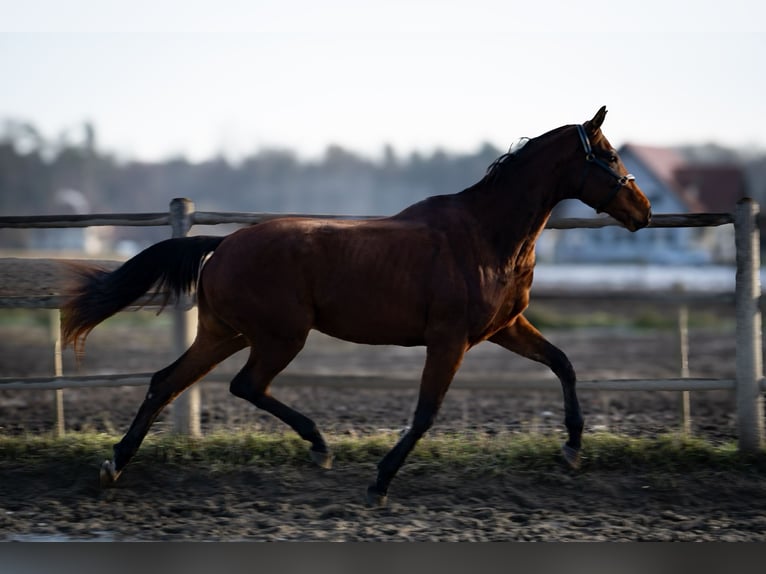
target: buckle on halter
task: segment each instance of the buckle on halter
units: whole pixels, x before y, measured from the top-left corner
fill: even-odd
[[[619,178],[619,183],[623,186],[627,185],[630,181],[634,181],[636,179],[634,175],[629,173]]]

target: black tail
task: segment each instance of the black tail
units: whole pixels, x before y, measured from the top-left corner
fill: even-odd
[[[111,272],[100,268],[78,266],[74,268],[79,277],[71,298],[62,308],[62,336],[64,346],[73,344],[77,355],[82,353],[85,339],[92,329],[106,319],[129,305],[148,292],[153,286],[164,293],[163,308],[172,293],[177,299],[182,293],[189,293],[195,288],[203,259],[215,250],[225,237],[218,236],[196,236],[165,240],[146,249],[127,261],[123,265]]]

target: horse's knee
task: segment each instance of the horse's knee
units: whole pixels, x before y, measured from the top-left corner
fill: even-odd
[[[264,409],[269,397],[267,390],[260,388],[253,383],[249,376],[236,376],[231,382],[229,387],[230,393],[237,397],[245,400],[251,403],[258,408]]]
[[[438,410],[436,407],[428,406],[430,407],[417,408],[415,413],[410,431],[420,436],[433,426]]]
[[[573,366],[565,353],[556,347],[552,347],[552,352],[550,356],[550,367],[563,384],[573,384],[576,380],[576,374]]]
[[[248,377],[242,377],[238,375],[231,381],[229,389],[230,393],[239,398],[247,400],[254,403],[258,400],[258,396],[254,392],[252,384]]]

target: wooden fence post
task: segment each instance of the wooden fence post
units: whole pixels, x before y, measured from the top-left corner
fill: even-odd
[[[763,412],[763,401],[760,386],[763,375],[762,340],[762,322],[759,303],[761,293],[760,272],[760,243],[757,219],[759,212],[758,204],[748,197],[738,201],[735,214],[736,276],[736,393],[738,440],[740,451],[753,452],[761,447],[764,429]]]
[[[56,308],[50,310],[48,314],[49,320],[50,337],[53,344],[54,374],[55,377],[61,377],[63,373],[62,346],[61,335],[61,320],[60,309]],[[54,392],[55,425],[54,430],[54,435],[61,438],[65,433],[64,394],[63,388],[56,388]]]
[[[680,370],[679,376],[683,379],[688,379],[690,375],[689,368],[689,345],[688,332],[689,312],[687,304],[681,304],[678,310],[678,331]],[[682,433],[686,436],[691,436],[692,432],[691,410],[690,391],[686,390],[681,392],[681,403]]]
[[[173,404],[173,429],[175,433],[196,437],[201,436],[200,413],[200,394],[198,386],[193,386],[177,397]],[[173,344],[174,360],[186,351],[193,341],[196,333],[197,321],[197,312],[195,308],[187,310],[185,308],[189,302],[187,297],[181,297],[173,310]],[[170,204],[170,220],[173,237],[186,237],[193,224],[194,204],[191,200],[184,198],[174,198]]]

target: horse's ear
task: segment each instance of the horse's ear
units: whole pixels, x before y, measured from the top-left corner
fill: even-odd
[[[601,126],[606,116],[607,111],[606,106],[602,106],[591,120],[587,122],[587,127],[591,133],[595,133]]]

